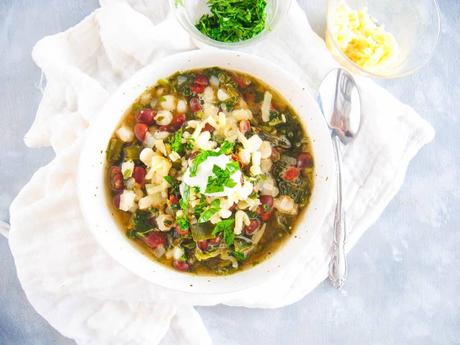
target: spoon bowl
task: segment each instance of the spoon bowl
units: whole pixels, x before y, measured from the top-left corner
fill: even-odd
[[[328,73],[321,83],[319,91],[320,97],[320,105],[329,128],[336,134],[344,145],[349,144],[357,135],[361,126],[361,110],[359,90],[351,74],[343,69],[339,68],[333,70]]]

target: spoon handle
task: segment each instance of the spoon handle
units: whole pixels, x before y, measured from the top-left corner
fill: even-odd
[[[335,151],[337,178],[337,201],[335,213],[334,228],[333,250],[329,268],[329,278],[332,284],[336,288],[341,288],[346,280],[347,271],[347,267],[345,251],[346,232],[345,215],[342,206],[342,188],[341,165],[340,141],[337,135],[333,135],[333,142]]]

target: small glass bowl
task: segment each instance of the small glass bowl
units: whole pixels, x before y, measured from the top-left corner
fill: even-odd
[[[287,13],[293,0],[267,0],[266,15],[266,22],[265,29],[257,35],[247,40],[236,42],[223,42],[212,39],[200,32],[195,26],[203,14],[210,13],[207,0],[169,0],[172,9],[178,21],[182,26],[200,46],[200,43],[205,45],[219,48],[234,49],[246,46],[258,42],[263,39],[269,34],[275,30],[276,26],[280,23]]]
[[[438,41],[440,30],[440,11],[436,0],[332,0],[328,1],[326,42],[329,49],[338,62],[350,71],[360,75],[390,79],[406,76],[418,70],[428,62],[433,54]],[[356,64],[345,55],[331,33],[336,7],[343,3],[355,10],[359,10],[367,6],[369,15],[384,26],[385,30],[394,36],[399,47],[398,55],[392,63],[379,69],[367,70]]]

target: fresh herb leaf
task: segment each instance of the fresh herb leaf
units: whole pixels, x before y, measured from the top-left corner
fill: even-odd
[[[179,204],[184,213],[186,214],[188,213],[188,209],[190,196],[190,186],[186,185],[184,187],[184,192],[183,199],[182,197],[179,201]]]
[[[197,219],[198,218],[200,217],[200,216],[204,211],[207,205],[205,196],[203,195],[201,195],[199,203],[194,207],[194,213]]]
[[[216,213],[220,211],[220,200],[218,199],[216,199],[212,201],[210,205],[200,216],[198,220],[198,223],[204,223],[210,220]]]
[[[230,175],[232,175],[238,171],[240,170],[240,166],[238,162],[236,161],[232,161],[228,163],[227,162],[226,169]]]
[[[232,243],[233,245],[235,235],[234,234],[234,225],[235,221],[234,218],[228,218],[230,219],[223,220],[217,223],[212,233],[215,236],[219,234],[219,233],[223,233],[223,237],[225,242],[229,247]]]
[[[175,132],[176,133],[172,136],[171,137],[170,142],[171,150],[179,154],[182,154],[184,150],[184,144],[183,146],[182,141],[183,129],[182,128]]]
[[[178,225],[180,229],[185,230],[189,229],[190,225],[190,224],[188,220],[185,216],[181,216],[176,218],[177,225]]]
[[[228,141],[224,141],[221,146],[219,151],[221,155],[222,154],[229,154],[233,151],[234,145],[234,143]]]
[[[212,157],[220,156],[222,154],[229,154],[232,152],[234,145],[235,144],[227,141],[224,141],[218,151],[214,151],[206,150],[200,152],[194,159],[191,164],[190,169],[190,176],[192,177],[196,176],[198,168],[199,165],[204,162],[207,158]]]
[[[216,156],[218,155],[217,152],[209,151],[202,151],[195,157],[191,164],[190,169],[190,176],[192,177],[196,176],[198,168],[199,165],[205,161],[208,157],[212,156]]]
[[[186,139],[186,143],[185,145],[188,150],[193,150],[194,146],[194,144],[195,140],[191,137],[190,137]]]
[[[207,14],[203,15],[195,26],[200,31],[205,35],[215,40],[225,42],[236,42],[246,40],[255,36],[264,30],[266,19],[266,0],[208,0],[208,4],[210,9],[211,14]]]
[[[231,112],[234,108],[237,103],[238,103],[239,99],[240,98],[233,98],[231,99],[220,103],[220,107],[223,108],[221,109],[227,112]]]
[[[164,178],[168,183],[169,184],[172,186],[175,182],[171,176],[165,176]]]
[[[234,173],[240,170],[239,162],[233,161],[226,165],[225,170],[216,165],[215,164],[212,170],[214,176],[208,177],[207,185],[205,192],[210,194],[213,193],[223,192],[225,187],[232,188],[236,186],[236,183],[231,177]]]
[[[246,255],[244,253],[237,251],[233,251],[231,255],[235,257],[237,261],[242,261],[246,259]]]

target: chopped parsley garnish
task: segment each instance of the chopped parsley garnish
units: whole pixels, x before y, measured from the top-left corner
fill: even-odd
[[[236,42],[246,40],[255,36],[264,30],[266,19],[266,8],[267,4],[266,0],[208,0],[208,4],[210,9],[211,14],[207,14],[203,15],[195,26],[200,31],[205,35],[215,40],[225,42]]]
[[[172,177],[170,176],[165,176],[164,179],[172,186],[174,183],[174,181]]]
[[[215,236],[219,234],[219,233],[223,233],[223,238],[227,245],[230,246],[234,241],[234,225],[235,221],[233,217],[229,219],[223,220],[217,223],[212,233]]]
[[[221,155],[222,154],[230,154],[232,151],[234,147],[234,143],[228,141],[224,141],[221,146],[219,151]]]
[[[235,257],[237,261],[241,261],[245,260],[246,257],[244,253],[237,251],[233,251],[231,255]]]
[[[186,214],[188,213],[188,209],[190,196],[190,186],[186,185],[184,187],[184,192],[183,199],[182,197],[179,201],[179,204],[184,213]]]
[[[220,200],[218,199],[214,199],[209,206],[200,216],[198,220],[198,223],[204,223],[210,220],[216,213],[220,211]]]
[[[214,193],[223,192],[225,187],[232,188],[236,186],[236,183],[231,177],[234,173],[240,170],[239,162],[233,161],[226,165],[225,170],[216,165],[215,164],[212,170],[214,176],[208,177],[207,185],[205,192],[208,193]]]
[[[191,164],[190,169],[190,176],[192,177],[196,176],[198,168],[199,165],[204,162],[207,158],[211,157],[215,157],[219,156],[223,154],[228,154],[232,152],[234,145],[235,144],[227,141],[224,141],[218,151],[214,151],[206,150],[200,152],[194,159]]]
[[[179,229],[185,230],[189,229],[190,225],[190,224],[186,217],[184,216],[180,216],[182,217],[177,217],[176,221],[178,226],[181,228]]]
[[[182,138],[183,130],[182,128],[175,132],[175,133],[171,138],[170,142],[171,148],[171,150],[179,154],[182,154],[184,150],[184,146],[182,143]]]
[[[201,194],[199,203],[194,207],[194,213],[197,219],[198,218],[200,217],[200,216],[204,211],[207,205],[205,196]]]
[[[185,145],[188,150],[193,150],[194,146],[194,144],[195,140],[191,137],[190,137],[186,139],[186,143]]]

